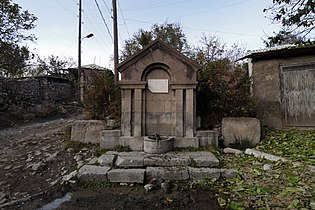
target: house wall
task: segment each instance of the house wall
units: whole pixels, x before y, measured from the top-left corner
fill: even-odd
[[[281,101],[281,65],[289,65],[302,64],[315,61],[315,56],[304,56],[302,57],[294,57],[277,59],[267,60],[252,61],[253,67],[252,77],[253,81],[253,95],[255,99],[256,103],[256,110],[257,116],[261,121],[262,125],[278,128],[283,128],[282,116]]]

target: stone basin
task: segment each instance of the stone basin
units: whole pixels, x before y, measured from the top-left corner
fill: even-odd
[[[144,152],[152,154],[156,154],[165,153],[173,150],[174,146],[174,137],[166,136],[159,136],[161,137],[154,139],[148,137],[150,136],[145,136],[144,139]]]

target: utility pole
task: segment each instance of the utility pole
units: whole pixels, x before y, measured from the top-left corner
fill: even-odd
[[[113,14],[113,27],[114,45],[114,74],[115,84],[118,84],[119,77],[118,74],[118,68],[117,70],[118,64],[118,37],[117,20],[117,7],[116,0],[112,0]]]
[[[79,90],[80,100],[82,104],[83,102],[83,75],[81,65],[81,34],[82,16],[82,0],[79,0],[79,15],[78,32],[78,78]]]

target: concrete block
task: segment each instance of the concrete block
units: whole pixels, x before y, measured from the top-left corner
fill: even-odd
[[[110,169],[110,167],[104,166],[86,165],[84,165],[79,169],[78,174],[77,176],[84,179],[95,179],[100,181],[104,181],[107,180],[106,174]]]
[[[144,165],[144,153],[142,152],[121,152],[123,153],[119,153],[115,162],[115,165],[118,167],[143,167]]]
[[[100,147],[103,148],[112,149],[119,145],[119,140],[121,136],[121,130],[104,130],[100,132]]]
[[[105,154],[101,155],[98,159],[98,163],[102,166],[113,166],[115,157],[115,155],[111,154]]]
[[[199,141],[199,146],[203,147],[206,146],[211,145],[216,147],[218,146],[218,142],[219,132],[218,130],[207,130],[203,131],[198,131],[197,130],[196,135]]]
[[[121,138],[120,136],[119,142],[120,142],[119,144],[123,146],[129,146],[131,150],[138,151],[143,151],[143,137],[122,136]]]
[[[230,146],[236,143],[241,143],[247,141],[252,145],[257,145],[260,141],[261,134],[261,130],[260,121],[256,118],[247,118],[243,117],[241,118],[223,118],[222,121],[222,134],[224,138],[224,142],[225,146]]]
[[[181,181],[190,179],[189,178],[188,168],[176,167],[147,167],[146,172],[146,178],[149,179],[157,178],[160,179],[176,180]]]
[[[107,174],[108,178],[110,181],[110,182],[129,183],[144,183],[145,169],[111,169]]]
[[[191,164],[192,162],[192,160],[190,156],[179,153],[178,154],[174,152],[169,152],[171,153],[161,154],[145,154],[144,157],[144,165],[147,166],[187,166]]]
[[[104,121],[96,120],[79,120],[75,122],[74,123],[71,130],[71,140],[73,141],[77,141],[85,143],[100,143],[100,131],[104,130],[106,129],[106,125]]]
[[[212,181],[213,179],[215,180],[219,179],[221,175],[221,171],[220,169],[212,168],[198,168],[188,167],[189,171],[190,179],[195,180],[211,179]]]

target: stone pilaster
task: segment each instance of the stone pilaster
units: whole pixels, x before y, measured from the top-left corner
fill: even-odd
[[[132,117],[131,116],[132,112],[131,107],[131,90],[129,89],[126,89],[122,90],[122,106],[121,121],[122,135],[125,136],[131,136],[131,121]]]

